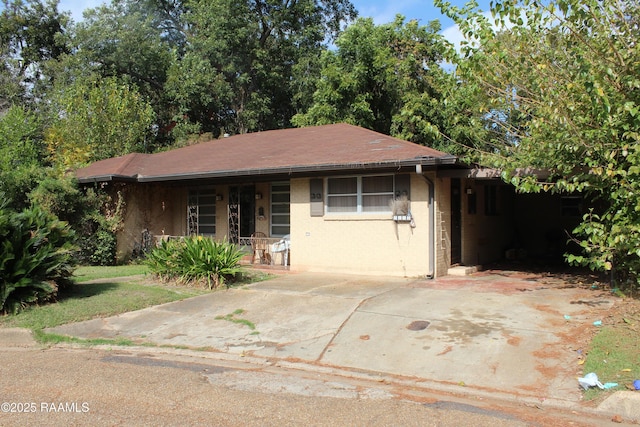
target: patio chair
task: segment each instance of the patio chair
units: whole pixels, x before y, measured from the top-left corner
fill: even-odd
[[[252,252],[252,256],[251,263],[254,264],[257,256],[259,258],[260,264],[267,263],[268,265],[268,241],[265,233],[259,232],[255,232],[250,237]]]
[[[290,249],[290,235],[285,235],[281,240],[271,245],[271,253],[272,255],[271,260],[271,264],[274,265],[275,263],[275,258],[277,254],[281,254],[282,265],[286,266],[289,265],[288,261]]]

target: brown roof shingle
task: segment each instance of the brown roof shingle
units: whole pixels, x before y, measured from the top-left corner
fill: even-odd
[[[456,160],[455,156],[349,124],[329,125],[258,132],[238,135],[154,154],[142,154],[134,153],[119,157],[99,161],[77,171],[77,177],[82,182],[118,180],[158,181],[214,177],[286,173],[297,173],[392,166],[431,165],[442,163],[453,164]]]

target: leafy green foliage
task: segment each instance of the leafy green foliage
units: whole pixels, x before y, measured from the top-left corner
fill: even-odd
[[[103,78],[116,76],[123,82],[130,84],[151,107],[154,112],[154,125],[160,131],[150,136],[145,147],[140,147],[150,152],[167,144],[167,129],[176,114],[175,103],[165,92],[168,71],[178,57],[178,53],[184,50],[184,34],[170,27],[174,25],[181,26],[184,21],[178,14],[175,18],[179,21],[168,21],[174,18],[165,14],[180,6],[180,2],[140,1],[115,0],[84,12],[84,20],[75,27],[74,42],[78,48],[73,59],[67,58],[64,64],[74,70],[73,74],[84,75],[95,73]]]
[[[463,121],[458,111],[457,102],[466,98],[449,96],[459,90],[453,77],[440,66],[447,44],[439,33],[440,27],[436,20],[422,27],[414,20],[405,23],[403,16],[397,16],[394,22],[376,26],[371,18],[360,19],[345,29],[336,42],[337,50],[324,52],[321,62],[322,69],[318,76],[313,101],[309,108],[293,117],[292,123],[298,126],[316,125],[340,122],[346,122],[440,149],[448,148],[449,133],[458,131],[457,136],[463,133],[459,128]]]
[[[76,80],[73,84],[60,87],[52,99],[52,109],[58,112],[46,134],[46,142],[53,161],[60,169],[73,168],[85,165],[90,162],[129,153],[135,151],[144,151],[144,145],[154,119],[154,111],[133,86],[114,78]]]
[[[480,116],[501,143],[477,157],[484,163],[502,169],[504,178],[523,191],[545,191],[581,193],[594,202],[593,209],[574,232],[574,238],[584,250],[582,255],[570,255],[567,260],[602,271],[612,271],[621,284],[637,288],[640,280],[640,209],[640,155],[638,148],[640,121],[640,56],[638,16],[640,7],[636,1],[598,1],[566,0],[546,2],[529,1],[494,4],[492,11],[496,26],[470,5],[462,10],[443,2],[437,2],[458,24],[469,40],[462,48],[463,57],[457,60],[460,79],[484,93],[477,107]],[[516,173],[526,168],[546,170],[550,176],[543,180],[533,176],[522,178]]]
[[[163,241],[159,247],[153,249],[147,256],[145,263],[150,269],[152,273],[165,280],[176,280],[183,283],[204,283],[210,289],[218,287],[241,271],[240,260],[245,254],[237,245],[227,242],[218,242],[212,239],[197,236],[181,240]]]
[[[0,112],[12,104],[23,102],[35,102],[39,84],[46,84],[50,77],[45,70],[47,62],[54,60],[71,51],[68,42],[67,31],[69,24],[69,15],[59,13],[57,9],[58,1],[26,0],[5,0],[0,15]]]
[[[23,107],[13,105],[0,119],[0,193],[4,193],[11,202],[14,209],[21,209],[29,205],[27,196],[31,190],[37,186],[37,182],[42,178],[43,160],[44,153],[41,135],[41,123],[36,115]]]
[[[41,209],[36,207],[17,212],[7,209],[4,199],[0,204],[0,311],[16,313],[29,304],[43,302],[53,298],[59,288],[67,285],[72,272],[73,259],[71,242],[74,235],[68,225]]]
[[[74,231],[75,243],[78,248],[77,257],[78,263],[93,265],[113,265],[116,261],[116,232],[120,227],[123,204],[120,195],[116,192],[115,197],[111,197],[99,188],[86,188],[81,190],[74,179],[68,176],[62,177],[49,173],[28,196],[31,202],[69,224]]]
[[[294,76],[304,80],[308,69],[316,70],[325,38],[335,37],[342,23],[355,17],[355,10],[348,0],[303,0],[292,2],[270,1],[266,2],[227,0],[195,0],[187,2],[189,13],[183,15],[189,28],[185,52],[169,71],[166,88],[171,98],[177,100],[180,116],[200,124],[203,132],[210,132],[217,136],[222,133],[236,133],[288,127],[296,107],[293,102],[305,103],[308,98],[296,92],[310,89],[308,83],[294,82]]]

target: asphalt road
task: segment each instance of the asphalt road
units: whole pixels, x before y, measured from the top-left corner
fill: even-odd
[[[529,406],[505,407],[483,399],[475,401],[415,391],[404,398],[393,384],[386,382],[359,382],[351,378],[333,377],[325,373],[287,369],[273,365],[259,366],[155,348],[125,347],[111,349],[58,347],[43,348],[37,346],[0,349],[2,364],[0,368],[0,426],[44,425],[51,426],[156,426],[214,425],[223,426],[489,426],[603,425],[610,421],[584,417],[575,413],[553,413]]]

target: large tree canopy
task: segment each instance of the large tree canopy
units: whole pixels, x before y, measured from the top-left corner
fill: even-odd
[[[302,0],[293,2],[280,0],[263,1],[247,0],[192,0],[187,2],[188,10],[186,14],[188,43],[184,57],[172,68],[168,84],[169,92],[180,104],[182,116],[201,125],[202,131],[215,133],[242,133],[250,131],[288,127],[295,110],[294,100],[302,100],[305,96],[296,96],[296,90],[302,86],[295,82],[295,77],[304,73],[306,67],[313,65],[323,50],[323,44],[328,37],[337,33],[340,23],[353,18],[356,12],[348,0]]]
[[[51,100],[51,107],[55,114],[52,125],[47,129],[45,138],[52,160],[60,169],[73,168],[95,161],[136,151],[141,152],[147,151],[144,146],[149,136],[154,117],[153,109],[140,95],[136,89],[114,77],[102,78],[90,76],[84,79],[78,79],[73,84],[60,87]]]
[[[448,143],[454,137],[469,138],[462,129],[469,131],[473,116],[464,114],[464,104],[468,98],[459,95],[472,93],[456,83],[452,75],[446,72],[441,65],[447,44],[439,33],[440,27],[436,20],[423,27],[414,20],[405,23],[404,17],[398,15],[394,22],[376,26],[371,18],[360,19],[346,29],[336,42],[336,49],[324,52],[322,59],[322,69],[318,77],[312,105],[292,119],[295,125],[302,126],[341,122],[347,122],[418,143],[449,151],[456,151],[458,146]]]
[[[483,161],[503,169],[505,178],[524,191],[557,191],[582,192],[598,202],[599,209],[588,212],[574,235],[584,250],[584,255],[569,255],[569,260],[600,270],[617,270],[619,279],[637,283],[640,272],[640,147],[638,143],[640,124],[640,29],[638,20],[640,5],[633,0],[563,0],[544,2],[528,0],[520,3],[496,3],[492,10],[501,30],[495,30],[483,16],[471,9],[460,10],[444,4],[443,9],[454,18],[471,41],[463,50],[463,58],[457,62],[459,75],[464,82],[480,87],[485,95],[479,109],[501,138],[503,144],[485,153]],[[542,182],[534,176],[524,178],[515,176],[516,168],[544,168],[551,176]]]
[[[69,52],[67,36],[67,28],[69,24],[69,15],[57,11],[58,0],[47,0],[45,4],[42,0],[2,0],[3,9],[0,15],[0,111],[4,110],[12,104],[31,101],[34,97],[34,87],[44,79],[50,77],[43,74],[43,66],[47,61],[56,59]]]

